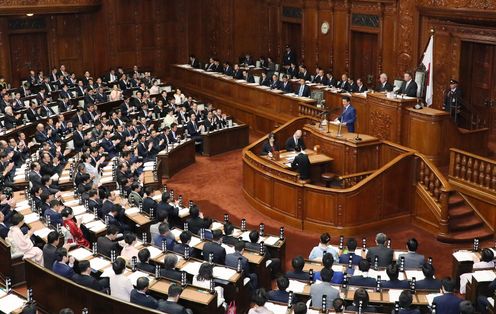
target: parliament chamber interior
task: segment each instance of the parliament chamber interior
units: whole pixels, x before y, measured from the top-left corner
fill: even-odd
[[[443,314],[495,313],[496,283],[496,0],[34,0],[0,2],[0,313],[96,313],[243,314],[364,313]]]

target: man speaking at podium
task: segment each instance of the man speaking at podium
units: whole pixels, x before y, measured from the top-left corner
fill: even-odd
[[[338,118],[339,121],[347,126],[348,132],[354,133],[355,131],[356,112],[355,108],[351,105],[350,101],[350,97],[346,96],[345,96],[343,97],[342,98],[342,103],[344,108],[342,113]]]

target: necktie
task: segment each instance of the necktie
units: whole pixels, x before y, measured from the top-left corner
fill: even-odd
[[[301,97],[303,94],[304,85],[301,85],[300,87],[299,96]]]

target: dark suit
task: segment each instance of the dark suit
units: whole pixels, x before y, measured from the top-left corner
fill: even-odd
[[[32,108],[28,108],[26,113],[27,117],[30,122],[33,122],[39,120],[40,118],[39,114],[34,110]]]
[[[177,303],[168,301],[164,301],[160,306],[160,310],[166,313],[171,314],[184,314],[188,313],[185,307]]]
[[[160,271],[160,276],[169,279],[179,281],[181,281],[181,276],[182,278],[181,272],[176,270],[170,269],[163,269],[163,267]]]
[[[135,289],[134,288],[131,292],[130,297],[130,302],[136,304],[149,308],[153,309],[157,309],[158,307],[158,301],[154,298],[144,293],[142,293]]]
[[[276,144],[273,145],[275,146],[271,146],[269,142],[267,141],[266,140],[263,144],[262,150],[261,151],[261,155],[266,155],[270,152],[272,153],[279,150]]]
[[[54,262],[52,268],[53,272],[54,272],[59,275],[64,277],[70,279],[75,275],[73,268],[66,264],[59,262]]]
[[[288,303],[289,296],[289,292],[285,291],[277,290],[272,290],[267,293],[267,296],[268,300],[284,303]],[[297,302],[296,297],[293,298],[293,303],[295,303]]]
[[[153,209],[154,211],[154,215],[156,215],[157,203],[155,200],[150,197],[143,198],[142,209],[145,213],[150,214],[150,209]]]
[[[261,76],[260,79],[259,85],[260,83],[260,85],[270,87],[271,83],[272,83],[271,79],[267,76],[267,78],[266,76],[264,80]]]
[[[74,274],[72,278],[72,280],[78,284],[94,290],[100,291],[104,290],[104,289],[97,279],[91,276],[86,275]]]
[[[85,141],[82,135],[82,132],[76,131],[73,134],[73,139],[74,147],[76,151],[82,151],[83,148],[85,144]]]
[[[394,88],[393,85],[388,82],[384,83],[385,84],[380,83],[376,86],[375,91],[380,92],[389,92],[393,91]]]
[[[339,257],[339,263],[342,264],[347,264],[349,263],[350,255],[352,255],[352,265],[358,265],[362,257],[353,253],[348,253],[340,256]]]
[[[236,252],[228,254],[227,254],[225,258],[225,265],[236,269],[238,264],[238,259],[241,258],[241,268],[245,273],[245,274],[249,272],[249,262],[247,258],[240,254],[240,252]]]
[[[309,280],[309,273],[302,271],[288,271],[290,272],[286,272],[286,277],[290,278],[288,279],[293,279],[305,281]]]
[[[225,75],[232,76],[230,77],[234,76],[234,71],[232,67],[229,66],[223,69],[225,70],[223,72]]]
[[[407,83],[405,80],[402,84],[398,92],[400,94],[406,94],[406,96],[413,97],[417,97],[417,92],[418,88],[417,83],[413,80],[411,80],[407,87]]]
[[[436,304],[436,313],[439,314],[446,314],[459,313],[459,305],[462,300],[458,297],[452,293],[447,293],[441,296],[438,296],[433,299],[433,303]]]
[[[279,89],[287,93],[291,93],[292,91],[291,83],[289,82],[281,82]]]
[[[421,290],[437,290],[441,289],[442,283],[441,285],[441,281],[431,278],[424,278],[426,279],[416,281],[416,289]]]
[[[326,76],[324,76],[316,75],[314,78],[313,83],[319,84],[328,85],[328,80]]]
[[[197,234],[199,233],[200,229],[205,228],[203,229],[207,229],[211,226],[212,220],[208,218],[204,218],[196,217],[195,218],[191,218],[187,221],[188,223],[188,228],[192,233]]]
[[[393,249],[385,247],[384,245],[377,245],[379,246],[372,247],[368,249],[367,256],[366,254],[367,259],[370,259],[372,266],[374,263],[375,256],[378,256],[378,266],[381,267],[385,267],[391,264],[393,257],[394,252]]]
[[[270,86],[271,89],[281,89],[282,82],[278,80],[275,80],[274,82],[273,80]]]
[[[364,277],[361,275],[357,276],[352,276],[349,281],[349,285],[367,287],[375,287],[376,285],[376,279],[367,277]]]
[[[362,93],[367,91],[368,90],[366,86],[362,84],[361,86],[356,85],[356,87],[355,92]]]
[[[311,95],[310,88],[306,85],[302,84],[304,85],[300,85],[297,89],[296,87],[295,92],[298,96],[303,97],[309,97]]]
[[[310,163],[309,159],[307,155],[303,153],[299,153],[294,159],[292,163],[291,164],[291,168],[297,171],[298,171],[300,179],[305,180],[310,179]]]
[[[347,82],[349,81],[339,81],[338,80],[336,88],[340,88],[345,91],[351,92],[352,90],[351,85]]]
[[[243,79],[243,74],[241,70],[237,70],[233,71],[233,75],[232,73],[234,79]]]
[[[304,79],[305,81],[309,81],[311,80],[311,76],[309,72],[308,74],[308,71],[304,72],[299,72],[298,74],[298,78],[300,79]]]
[[[111,251],[114,250],[116,254],[117,257],[122,249],[118,243],[119,242],[115,242],[109,239],[105,236],[102,236],[97,239],[97,251],[98,253],[108,257],[112,256],[111,255]]]
[[[0,237],[4,239],[8,236],[8,231],[9,233],[10,226],[7,225],[3,223],[0,223]]]
[[[52,269],[54,261],[55,261],[56,257],[56,253],[57,247],[54,246],[50,244],[45,244],[43,248],[44,267],[48,269]]]
[[[203,260],[208,261],[210,252],[211,253],[213,253],[213,261],[214,263],[224,265],[225,263],[226,255],[226,251],[220,244],[213,242],[208,242],[204,244],[203,251]]]
[[[136,265],[136,268],[139,270],[153,274],[155,273],[155,266],[151,265],[152,264],[138,262]]]
[[[296,146],[300,146],[303,151],[305,149],[305,145],[303,139],[300,137],[296,143],[294,137],[289,137],[291,138],[288,138],[285,145],[285,149],[288,151],[294,151],[296,147]]]
[[[410,286],[408,281],[406,280],[385,280],[381,282],[383,288],[398,289],[409,289]]]
[[[345,108],[341,115],[339,116],[339,120],[343,123],[345,123],[349,132],[355,132],[355,131],[356,111],[354,107],[350,105],[346,108]]]

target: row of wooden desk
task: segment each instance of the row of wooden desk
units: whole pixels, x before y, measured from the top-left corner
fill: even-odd
[[[418,102],[416,98],[387,97],[384,93],[370,93],[366,94],[351,94],[351,102],[357,112],[356,132],[370,135],[382,140],[388,140],[417,150],[439,165],[446,165],[449,161],[449,148],[455,147],[479,154],[487,154],[488,129],[472,130],[458,129],[447,112],[429,108],[417,110],[412,107]],[[310,89],[322,93],[322,97],[326,102],[324,108],[317,108],[315,100],[303,97],[296,97],[239,80],[216,73],[207,72],[184,65],[172,65],[171,76],[177,86],[206,101],[211,102],[249,125],[251,129],[260,134],[270,133],[278,126],[300,115],[311,115],[319,119],[325,111],[331,112],[332,119],[342,112],[342,94],[330,88],[311,84]]]

